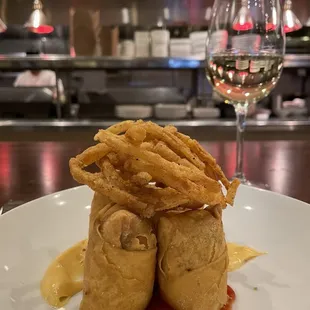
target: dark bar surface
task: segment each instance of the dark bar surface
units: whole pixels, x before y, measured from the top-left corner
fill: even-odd
[[[88,143],[78,142],[0,142],[0,206],[7,204],[6,209],[15,207],[20,204],[40,197],[49,194],[78,185],[72,178],[69,172],[68,162],[71,157],[76,155],[92,144],[92,140]],[[272,190],[310,203],[310,193],[309,189],[310,179],[309,159],[310,155],[310,141],[251,141],[245,143],[245,155],[244,164],[246,176],[253,182],[268,184]],[[235,142],[207,142],[202,144],[217,160],[229,178],[233,175],[235,166]]]

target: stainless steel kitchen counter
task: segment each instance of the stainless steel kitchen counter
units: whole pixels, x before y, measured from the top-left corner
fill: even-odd
[[[115,120],[0,120],[0,127],[3,128],[29,129],[48,128],[60,129],[67,128],[106,128],[121,120],[113,119]],[[254,131],[263,131],[278,130],[286,132],[291,131],[296,131],[302,128],[310,128],[310,119],[296,120],[273,120],[261,121],[250,119],[247,122],[247,130]],[[235,120],[229,120],[217,119],[215,120],[151,120],[162,126],[172,124],[179,128],[215,128],[224,130],[227,129],[235,128]]]
[[[98,129],[104,129],[119,121],[115,119],[113,120],[0,120],[0,141],[53,141],[64,140],[68,141],[81,140],[86,140],[90,141]],[[276,120],[260,121],[249,119],[247,123],[246,135],[248,140],[310,140],[310,119],[296,120]],[[234,140],[236,128],[234,120],[219,120],[152,120],[163,126],[173,124],[181,131],[197,139],[214,140]]]

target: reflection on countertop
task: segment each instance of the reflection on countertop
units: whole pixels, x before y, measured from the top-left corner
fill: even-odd
[[[22,140],[13,143],[7,142],[0,143],[0,206],[11,200],[15,203],[11,208],[17,205],[19,201],[26,202],[39,197],[78,185],[70,175],[68,165],[69,158],[74,156],[93,143],[90,136],[83,140],[79,136],[77,141],[53,142],[26,142]],[[244,169],[248,178],[262,184],[267,183],[272,190],[310,203],[310,193],[309,189],[310,171],[307,167],[309,163],[310,145],[309,140],[301,141],[246,141],[245,148]],[[225,141],[205,142],[205,140],[198,141],[214,156],[226,175],[232,177],[235,167],[235,142]]]

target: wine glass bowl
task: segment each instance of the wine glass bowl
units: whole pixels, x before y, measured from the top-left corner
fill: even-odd
[[[282,12],[279,0],[215,0],[206,48],[206,75],[214,90],[224,99],[225,103],[232,104],[235,108],[237,120],[237,164],[235,176],[243,182],[247,182],[243,173],[243,136],[247,111],[249,106],[255,104],[269,94],[276,85],[282,72],[285,47],[285,38],[282,21]]]
[[[273,54],[268,52],[260,53],[250,55],[246,53],[242,54],[236,54],[226,53],[210,56],[207,67],[207,75],[209,80],[218,94],[225,98],[225,102],[236,105],[241,104],[247,105],[255,103],[268,95],[275,86],[280,76],[283,64],[283,58],[281,55]]]

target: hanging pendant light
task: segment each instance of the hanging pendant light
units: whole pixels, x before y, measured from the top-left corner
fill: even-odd
[[[286,33],[298,30],[302,28],[302,24],[292,10],[292,1],[290,0],[285,0],[284,7],[283,19],[284,25],[284,30]]]
[[[5,1],[3,0],[1,6],[1,17],[3,18],[0,18],[0,33],[4,33],[7,29],[7,27],[4,21],[6,20],[7,5],[7,1]]]
[[[267,13],[266,16],[266,31],[273,31],[277,29],[280,25],[280,19],[281,19],[279,15],[280,11],[279,13],[276,8],[275,0],[272,0],[271,15],[270,13],[270,17]]]
[[[249,30],[253,28],[253,22],[250,11],[248,8],[248,1],[246,0],[242,0],[241,4],[242,6],[233,22],[233,29],[237,31],[245,31]]]
[[[0,17],[0,33],[2,33],[6,31],[7,30],[7,26],[6,25]]]
[[[47,19],[43,11],[43,5],[41,1],[42,0],[34,0],[33,5],[33,11],[28,21],[26,22],[25,27],[26,27],[32,32],[40,34],[47,34],[53,32],[54,29],[55,28],[47,23]]]

